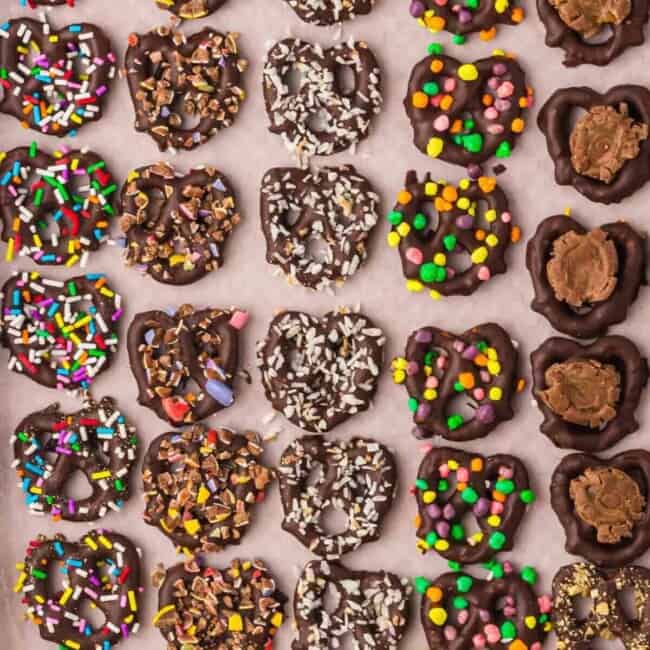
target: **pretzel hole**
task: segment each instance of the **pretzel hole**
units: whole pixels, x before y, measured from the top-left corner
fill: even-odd
[[[629,622],[639,621],[640,618],[639,613],[644,609],[644,599],[642,594],[632,586],[627,586],[620,590],[618,590],[616,595],[618,603],[624,615],[625,619]]]
[[[357,83],[356,73],[352,65],[338,64],[335,66],[334,77],[334,81],[337,92],[342,96],[348,97],[354,94],[356,89]]]
[[[625,647],[623,643],[620,639],[604,639],[600,637],[597,637],[589,641],[591,642],[589,646],[590,650],[624,650]]]
[[[302,209],[298,206],[294,205],[290,205],[283,213],[283,220],[287,227],[292,227],[299,221],[302,214]]]
[[[603,24],[598,32],[594,35],[588,38],[582,37],[581,36],[581,40],[585,43],[591,45],[599,45],[607,42],[614,37],[614,30],[610,24]]]
[[[63,571],[60,563],[56,560],[53,560],[48,563],[47,570],[47,590],[48,596],[54,600],[58,600],[60,596],[66,589],[69,583],[67,574]]]
[[[93,494],[93,488],[85,474],[80,470],[76,470],[71,474],[69,475],[62,489],[63,494],[66,498],[81,501],[90,498]]]
[[[80,604],[78,614],[92,629],[94,633],[98,631],[106,624],[106,617],[102,610],[94,604],[88,599],[83,599]]]
[[[333,650],[358,650],[360,646],[358,644],[354,636],[351,632],[347,632],[339,638],[333,638],[331,641],[331,646]]]
[[[317,237],[313,237],[308,240],[306,247],[306,256],[311,260],[316,263],[325,265],[331,263],[333,260],[333,253],[328,243],[322,239]]]
[[[320,109],[309,116],[306,121],[306,125],[309,130],[314,133],[323,133],[329,130],[329,126],[330,116],[324,109]]]
[[[324,509],[321,513],[319,520],[321,528],[329,535],[337,535],[346,532],[349,528],[349,522],[347,514],[342,509],[331,506]]]
[[[139,212],[144,211],[144,226],[150,230],[154,230],[162,215],[162,209],[166,200],[163,190],[158,188],[148,188],[136,197],[136,205]],[[159,237],[163,236],[164,232],[160,231]]]
[[[312,463],[309,473],[304,484],[307,487],[312,487],[316,486],[320,484],[324,481],[325,477],[323,465],[319,462]]]
[[[170,113],[168,119],[170,127],[179,130],[192,131],[198,128],[203,117],[201,109],[197,106],[195,102],[190,100],[186,100],[181,97],[175,97],[169,109]]]
[[[593,599],[582,596],[577,596],[572,599],[573,618],[579,623],[583,623],[588,620],[593,610],[594,604]]]
[[[454,251],[445,253],[446,259],[446,264],[447,268],[452,268],[458,274],[465,272],[474,267],[474,265],[471,260],[470,253],[458,245]]]
[[[433,201],[424,201],[421,206],[421,211],[427,219],[427,223],[424,229],[418,232],[425,241],[431,239],[440,226],[440,217],[438,212],[435,208]]]
[[[292,65],[282,78],[282,82],[286,87],[288,93],[294,95],[299,93],[302,84],[303,74],[300,68],[296,65]]]
[[[465,535],[466,540],[470,540],[475,534],[483,533],[483,531],[479,524],[475,515],[471,512],[466,512],[463,516],[460,522],[463,528]]]
[[[324,611],[331,615],[338,609],[341,603],[342,597],[338,587],[332,582],[327,582],[322,598],[322,606]]]
[[[454,415],[461,415],[465,424],[473,420],[475,416],[475,405],[471,402],[469,397],[464,392],[456,395],[450,400],[446,404],[445,412],[447,417]]]

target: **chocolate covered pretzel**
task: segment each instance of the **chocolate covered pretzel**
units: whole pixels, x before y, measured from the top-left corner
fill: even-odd
[[[126,237],[124,257],[126,264],[141,269],[158,281],[166,284],[183,285],[197,281],[223,264],[223,249],[230,234],[240,221],[235,196],[227,178],[212,166],[195,167],[185,175],[175,171],[173,165],[161,162],[131,171],[122,189],[120,225]]]
[[[417,438],[426,438],[438,435],[452,441],[464,441],[486,436],[500,423],[513,417],[512,403],[518,384],[517,370],[518,354],[508,334],[498,324],[488,323],[470,329],[458,336],[434,327],[423,327],[413,332],[408,340],[404,357],[398,357],[393,362],[393,381],[398,384],[404,384],[409,395],[408,406],[413,415],[415,426],[413,432]],[[474,411],[470,419],[454,411],[452,401],[459,396],[465,398]]]
[[[22,596],[22,603],[26,610],[26,618],[38,626],[42,639],[58,644],[58,648],[73,648],[77,650],[93,650],[106,647],[112,648],[139,631],[139,604],[143,588],[140,579],[141,564],[140,552],[126,536],[106,530],[98,529],[87,532],[78,542],[69,542],[62,534],[51,537],[41,536],[29,543],[24,562],[18,565],[19,575],[14,591]],[[85,616],[82,608],[88,606],[101,612],[106,621],[96,628]],[[62,576],[60,590],[51,576],[55,573]]]
[[[117,187],[104,161],[100,156],[89,150],[74,150],[52,155],[40,150],[35,142],[28,147],[20,147],[7,152],[0,165],[0,219],[2,223],[2,238],[7,244],[6,261],[13,261],[16,256],[29,257],[38,264],[46,265],[85,266],[90,252],[96,251],[107,239],[111,219],[115,213],[114,200]]]
[[[585,557],[589,561],[604,567],[618,567],[633,561],[650,548],[650,510],[648,504],[648,496],[650,489],[650,452],[638,449],[624,452],[607,459],[579,453],[568,455],[559,464],[553,474],[551,482],[551,504],[565,531],[567,552]]]
[[[588,345],[582,345],[576,342],[558,337],[549,338],[531,354],[533,381],[533,393],[545,419],[540,428],[556,446],[594,452],[605,450],[639,428],[635,413],[648,379],[648,364],[634,343],[622,336],[605,336]]]
[[[397,485],[397,469],[394,457],[386,447],[370,439],[354,438],[349,441],[328,441],[319,436],[305,436],[289,444],[281,456],[278,471],[284,516],[282,527],[315,554],[328,560],[336,559],[359,548],[362,544],[378,540],[385,517],[391,506]],[[346,514],[347,522],[344,530],[330,531],[322,519],[331,508]]]
[[[262,228],[267,244],[267,261],[280,267],[290,281],[318,290],[341,285],[354,274],[364,262],[367,256],[366,242],[378,220],[379,197],[367,179],[359,174],[351,164],[335,167],[325,167],[314,172],[297,168],[273,168],[263,176],[260,197],[260,209]],[[311,250],[317,243],[325,246],[326,252],[320,257]]]
[[[427,288],[432,299],[438,299],[442,295],[470,295],[494,275],[506,272],[506,252],[511,242],[520,239],[520,228],[513,226],[506,196],[493,177],[480,176],[475,180],[463,179],[455,186],[443,180],[434,181],[429,172],[419,182],[416,171],[408,171],[402,191],[397,194],[397,204],[387,216],[392,228],[387,240],[390,247],[398,247],[408,291],[420,292]],[[481,215],[478,209],[482,201],[488,208]],[[462,262],[468,259],[472,262],[469,267]]]
[[[312,155],[328,155],[348,149],[367,137],[371,120],[380,110],[382,99],[380,88],[381,73],[377,62],[367,43],[362,41],[338,44],[328,49],[299,39],[288,38],[276,43],[265,56],[263,75],[263,89],[270,131],[281,136],[288,150],[304,164]],[[350,88],[343,74],[351,72],[354,80]],[[299,75],[298,81],[293,79],[292,75]]]
[[[118,324],[123,313],[121,296],[110,287],[105,276],[101,274],[89,274],[64,280],[47,279],[36,272],[16,272],[2,287],[2,330],[0,343],[10,351],[9,369],[24,375],[44,386],[76,393],[88,390],[96,377],[109,367],[118,343]]]
[[[275,579],[262,560],[244,560],[234,559],[228,569],[219,569],[199,564],[197,560],[190,560],[176,565],[167,570],[159,590],[158,611],[152,622],[166,641],[168,650],[185,650],[189,645],[198,648],[239,648],[264,649],[272,647],[272,640],[284,619],[284,608],[287,598],[277,587]]]
[[[24,418],[16,429],[12,437],[14,464],[24,496],[24,500],[31,513],[37,515],[50,514],[55,521],[93,521],[103,517],[111,510],[119,512],[130,495],[129,473],[136,460],[138,441],[135,429],[118,409],[113,399],[107,397],[98,402],[88,400],[80,411],[70,414],[62,413],[59,404],[53,404]],[[88,497],[79,500],[65,494],[66,483],[78,470],[83,474],[92,490]]]
[[[582,650],[590,647],[598,638],[610,641],[617,638],[626,650],[633,650],[650,647],[650,570],[640,566],[629,566],[618,569],[603,569],[582,561],[560,568],[553,581],[553,610],[554,628],[557,638],[557,650]],[[628,589],[633,593],[635,617],[631,618],[622,605],[623,595]],[[585,618],[577,609],[578,598],[591,600],[591,606]]]
[[[433,447],[421,462],[415,484],[415,493],[418,509],[416,521],[417,547],[423,554],[433,549],[446,559],[467,564],[487,561],[497,553],[512,549],[516,532],[526,511],[526,506],[535,500],[535,493],[530,489],[526,467],[517,457],[501,454],[487,457],[448,447]],[[474,517],[480,531],[471,535],[467,534],[463,523],[467,516]]]
[[[622,221],[602,225],[589,232],[576,220],[565,215],[555,215],[542,221],[527,246],[526,264],[532,279],[535,293],[531,306],[533,310],[545,316],[556,330],[578,338],[589,338],[604,335],[610,326],[625,321],[628,309],[637,298],[640,287],[646,284],[646,240],[628,224]]]
[[[368,648],[372,639],[372,647],[378,650],[393,650],[397,648],[409,622],[409,610],[408,603],[411,590],[408,581],[386,571],[352,571],[338,563],[316,560],[308,563],[304,568],[296,586],[293,603],[296,637],[292,644],[292,650],[318,650],[335,647],[345,635],[351,636],[354,647]]]
[[[213,13],[224,4],[225,0],[155,0],[158,7],[171,12],[180,18],[186,20],[201,19]]]
[[[40,6],[48,6],[67,5],[74,8],[76,0],[21,0],[22,3],[30,8],[34,9]]]
[[[502,159],[510,156],[517,139],[525,127],[524,112],[532,103],[532,90],[527,86],[524,71],[512,56],[496,54],[472,63],[463,63],[442,53],[442,48],[434,44],[429,49],[429,55],[416,64],[411,73],[404,105],[413,130],[413,142],[418,149],[430,157],[466,167],[471,164],[479,164],[494,156]]]
[[[430,650],[473,650],[477,648],[495,648],[506,647],[512,650],[542,650],[546,636],[552,627],[550,620],[551,600],[548,596],[537,597],[534,587],[537,581],[537,573],[533,567],[526,566],[517,574],[509,563],[490,563],[490,574],[487,580],[477,578],[461,570],[444,574],[432,581],[422,577],[415,578],[415,589],[422,595],[421,606],[421,620]]]
[[[345,310],[327,313],[320,319],[304,312],[292,311],[281,312],[271,321],[266,338],[258,343],[257,358],[266,397],[275,409],[300,428],[315,433],[327,432],[353,415],[368,409],[375,393],[383,361],[384,333],[367,316]]]
[[[332,25],[353,19],[358,16],[369,14],[375,4],[375,0],[285,0],[302,21],[322,26]]]
[[[650,91],[645,87],[633,85],[617,86],[602,94],[586,87],[570,87],[556,90],[538,113],[538,124],[546,139],[549,154],[554,162],[556,182],[561,185],[573,185],[576,190],[591,200],[606,204],[617,202],[632,194],[648,181],[650,174],[648,162],[650,154],[650,140],[647,135],[650,122]],[[584,111],[576,123],[572,125],[572,114],[577,110]]]
[[[248,314],[242,311],[211,308],[196,310],[192,305],[183,305],[174,312],[154,310],[137,314],[129,327],[127,343],[131,369],[138,385],[138,403],[151,409],[162,419],[173,425],[188,424],[202,420],[235,402],[233,383],[238,364],[238,334],[248,321]]]
[[[245,97],[241,78],[248,62],[239,55],[238,34],[231,32],[224,34],[208,27],[190,36],[161,26],[143,34],[131,33],[125,59],[127,79],[135,111],[135,127],[137,131],[149,133],[162,152],[170,148],[189,150],[206,142],[220,130],[231,126]]]
[[[143,483],[145,495],[144,522],[159,528],[184,553],[220,551],[231,544],[239,544],[249,525],[252,507],[264,498],[266,488],[272,478],[272,472],[259,461],[263,450],[256,433],[238,434],[227,429],[209,429],[199,423],[181,432],[171,432],[163,434],[152,441],[147,451],[143,465]]]
[[[106,94],[116,73],[116,60],[109,39],[98,25],[80,22],[55,31],[48,23],[26,18],[19,18],[5,21],[0,27],[0,69],[4,70],[0,82],[4,88],[0,98],[0,111],[13,116],[24,126],[42,133],[62,137],[74,133],[85,124],[100,119]]]
[[[604,66],[614,60],[629,47],[640,45],[644,42],[644,26],[648,19],[649,0],[606,0],[602,2],[591,2],[587,0],[537,0],[537,7],[539,15],[546,28],[546,44],[550,47],[560,47],[565,51],[564,65],[570,67],[586,64]],[[611,30],[606,40],[594,40],[601,36],[605,27]]]

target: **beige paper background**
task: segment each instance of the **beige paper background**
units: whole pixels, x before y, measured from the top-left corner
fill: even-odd
[[[166,158],[183,170],[200,163],[214,164],[227,174],[237,189],[243,220],[228,245],[225,268],[182,290],[163,286],[122,265],[117,247],[107,247],[91,257],[88,271],[104,271],[126,299],[125,327],[137,311],[192,302],[197,305],[238,306],[251,310],[252,320],[244,335],[242,367],[252,371],[253,384],[240,383],[236,405],[210,421],[237,429],[252,428],[263,433],[279,425],[284,429],[277,442],[268,445],[267,460],[275,463],[283,448],[301,432],[279,418],[266,427],[261,420],[269,411],[254,364],[254,350],[276,308],[298,308],[318,314],[342,304],[357,305],[388,332],[387,360],[402,352],[407,335],[418,326],[432,324],[460,332],[470,326],[493,319],[506,327],[520,344],[523,374],[529,376],[528,354],[553,331],[548,323],[529,309],[532,287],[524,265],[525,244],[511,248],[509,273],[494,280],[471,297],[433,300],[405,292],[397,253],[385,246],[386,222],[379,224],[368,264],[335,297],[288,286],[264,261],[265,246],[259,225],[258,194],[260,178],[269,167],[291,163],[280,139],[267,132],[261,89],[262,57],[272,42],[290,34],[330,44],[339,37],[340,30],[305,26],[282,0],[230,0],[215,15],[184,27],[188,34],[206,25],[242,33],[241,46],[251,64],[244,81],[249,96],[234,126],[193,152],[161,156],[150,137],[134,132],[132,108],[125,80],[119,79],[113,84],[103,119],[82,129],[67,145],[90,146],[106,158],[116,178],[122,180],[130,168]],[[468,61],[488,54],[495,46],[517,52],[535,90],[538,105],[500,181],[510,196],[512,212],[528,239],[541,219],[571,206],[574,216],[591,226],[623,216],[643,231],[646,227],[650,184],[619,206],[609,208],[591,203],[570,188],[556,187],[542,137],[533,122],[538,107],[556,87],[584,83],[602,91],[620,82],[648,83],[649,46],[632,49],[605,70],[590,67],[568,70],[561,65],[561,51],[544,47],[544,31],[531,1],[527,1],[528,19],[518,28],[502,28],[494,42],[486,44],[474,37],[463,47],[448,45],[446,52]],[[385,106],[368,139],[359,146],[356,154],[346,153],[314,163],[349,162],[373,181],[388,210],[408,168],[457,181],[464,170],[428,159],[411,145],[411,131],[401,105],[411,67],[424,55],[432,36],[410,19],[407,0],[380,0],[371,14],[343,27],[342,38],[352,36],[369,41],[383,69]],[[85,524],[55,523],[28,515],[12,469],[9,437],[22,417],[57,400],[73,411],[79,402],[39,386],[24,377],[0,370],[4,443],[0,448],[0,619],[3,623],[3,647],[31,650],[47,647],[32,625],[20,622],[21,605],[11,590],[15,578],[14,564],[22,558],[26,542],[39,533],[61,532],[78,539],[87,528]],[[387,371],[381,381],[373,409],[341,425],[331,436],[372,435],[395,450],[400,472],[399,493],[380,540],[345,558],[344,563],[355,569],[387,569],[405,576],[425,575],[432,578],[445,570],[445,562],[434,554],[423,557],[415,550],[411,520],[416,510],[408,491],[421,457],[420,442],[413,438],[404,389],[394,386]],[[525,460],[539,499],[523,523],[511,558],[521,564],[536,564],[544,589],[548,589],[555,570],[570,559],[563,551],[564,534],[548,503],[548,485],[553,468],[566,452],[556,449],[538,430],[541,418],[527,391],[516,400],[516,417],[483,440],[462,446],[482,453],[513,452]],[[208,560],[223,567],[235,556],[259,556],[269,563],[286,595],[292,595],[298,571],[311,555],[281,528],[278,489],[273,485],[266,503],[256,509],[253,524],[242,544]],[[83,20],[99,24],[109,33],[121,63],[129,33],[167,22],[170,15],[157,9],[152,0],[78,0],[76,9],[61,7],[48,12],[54,27]],[[123,344],[111,367],[95,384],[95,396],[112,395],[138,429],[142,447],[169,427],[150,411],[137,405],[135,385]],[[158,561],[170,566],[177,559],[170,541],[140,520],[143,505],[139,475],[133,474],[134,495],[120,514],[111,513],[101,524],[129,535],[143,550],[146,575]],[[156,607],[156,592],[149,587],[143,600],[141,633],[119,647],[152,650],[165,647],[161,635],[149,624]],[[630,336],[648,352],[648,292],[643,290],[628,319],[616,332]],[[0,116],[0,147],[8,149],[35,140],[52,150],[60,141],[21,130],[13,117]],[[625,439],[614,451],[647,446],[648,402],[640,406],[641,431]],[[409,650],[425,648],[415,597],[412,621],[402,647]],[[17,0],[0,0],[2,19],[27,14]],[[277,637],[277,650],[290,648],[291,625],[284,625]],[[67,277],[69,272],[57,269],[46,271],[50,276]],[[2,282],[12,270],[6,263],[0,271]],[[33,268],[33,264],[22,261],[11,268]],[[449,44],[449,35],[434,39]],[[1,351],[3,368],[8,354]]]

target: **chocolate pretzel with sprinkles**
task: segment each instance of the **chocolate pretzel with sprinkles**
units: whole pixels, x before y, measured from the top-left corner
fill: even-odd
[[[74,7],[76,0],[21,0],[22,4],[34,9],[39,6],[54,6],[67,4],[70,7]]]
[[[100,119],[105,98],[116,72],[116,58],[111,49],[110,41],[98,26],[86,23],[72,24],[60,30],[53,30],[48,23],[20,17],[0,24],[0,82],[4,91],[0,100],[0,111],[14,116],[25,127],[47,134],[61,137],[74,134],[83,125]],[[31,51],[36,53],[32,60]]]
[[[138,403],[151,409],[162,419],[174,425],[198,422],[233,404],[235,400],[233,382],[238,363],[238,334],[248,321],[248,312],[211,308],[196,310],[192,305],[182,305],[176,312],[155,310],[136,314],[129,328],[127,343],[131,369],[138,385]]]
[[[270,650],[273,646],[273,639],[284,620],[284,611],[287,598],[279,589],[275,579],[262,560],[231,560],[230,568],[218,569],[202,565],[196,560],[191,560],[168,569],[160,586],[158,602],[159,608],[153,622],[167,643],[167,650],[185,650],[189,647],[207,648]]]
[[[466,167],[471,164],[481,164],[493,156],[502,159],[509,157],[518,138],[525,128],[524,111],[532,105],[532,91],[527,85],[524,71],[512,56],[496,54],[472,63],[463,63],[442,53],[442,48],[435,44],[429,47],[429,55],[416,64],[411,73],[404,105],[413,129],[413,142],[418,149],[430,157]]]
[[[213,13],[224,4],[225,0],[155,0],[157,6],[172,13],[185,20],[191,20],[203,18]]]
[[[408,339],[405,356],[393,360],[393,379],[396,384],[404,384],[409,395],[408,406],[413,415],[415,426],[413,433],[418,439],[439,435],[451,441],[467,441],[488,435],[499,423],[513,418],[512,402],[519,385],[517,374],[518,353],[508,333],[497,324],[489,323],[473,327],[459,336],[433,327],[424,327],[413,332]],[[473,416],[469,418],[453,410],[453,400],[458,397],[466,397],[468,404],[473,410]]]
[[[407,580],[387,571],[353,571],[336,562],[315,559],[305,566],[296,586],[293,603],[296,637],[292,644],[292,650],[319,650],[337,647],[337,643],[347,635],[351,636],[352,647],[361,649],[396,650],[407,628],[410,616],[409,599],[412,590]],[[327,601],[328,592],[333,594],[330,605]]]
[[[135,429],[117,408],[113,399],[106,397],[98,403],[89,400],[80,411],[72,414],[64,414],[57,403],[29,415],[18,425],[12,439],[15,467],[29,512],[37,515],[50,514],[55,521],[93,521],[104,517],[110,510],[120,511],[129,497],[129,473],[137,458],[138,441]],[[66,482],[80,470],[93,490],[90,496],[78,500],[65,495]]]
[[[139,628],[139,603],[143,589],[140,580],[141,564],[139,551],[127,537],[111,531],[99,529],[87,532],[79,542],[69,542],[62,534],[51,537],[41,536],[30,542],[24,563],[18,565],[20,574],[13,591],[21,595],[27,619],[37,625],[42,638],[68,650],[94,650],[114,647],[137,632]],[[88,605],[101,611],[106,621],[97,629],[83,616],[82,607]],[[62,574],[62,589],[55,591],[48,577],[55,572]]]
[[[280,135],[289,151],[303,163],[312,155],[329,155],[346,150],[367,137],[371,120],[380,110],[382,99],[380,88],[381,74],[377,61],[368,44],[362,41],[338,44],[328,49],[299,39],[288,38],[276,43],[266,55],[263,72],[263,89],[270,131]],[[355,80],[349,89],[342,75],[350,70]],[[298,73],[300,77],[294,84],[291,73]]]
[[[509,562],[502,563],[493,562],[486,565],[490,573],[487,580],[474,577],[461,569],[441,575],[433,581],[420,576],[415,579],[416,591],[422,595],[421,606],[421,620],[430,650],[473,650],[477,648],[507,648],[511,650],[542,650],[547,634],[552,628],[551,616],[552,604],[550,596],[537,597],[534,588],[538,578],[536,570],[530,566],[523,567],[518,574]]]
[[[613,570],[602,569],[585,562],[579,562],[562,567],[553,579],[553,608],[554,628],[557,638],[557,650],[585,650],[600,638],[609,641],[616,639],[625,650],[637,650],[650,647],[650,570],[641,566],[628,566]],[[635,616],[631,617],[623,607],[623,593],[632,590]],[[576,605],[578,598],[588,599],[592,604],[585,618],[578,613]]]
[[[260,199],[260,208],[262,227],[267,243],[267,261],[280,267],[291,281],[296,281],[304,286],[318,290],[327,289],[333,284],[339,286],[356,273],[367,257],[366,243],[378,220],[379,197],[366,178],[360,175],[352,165],[342,165],[337,167],[324,167],[315,172],[294,168],[273,168],[263,176]],[[327,248],[323,260],[310,253],[310,245],[321,242]]]
[[[0,163],[0,215],[2,222],[2,239],[8,243],[6,261],[13,261],[15,256],[29,257],[38,264],[45,265],[85,266],[90,252],[98,250],[100,245],[107,240],[111,217],[115,214],[114,203],[117,187],[103,159],[95,153],[86,149],[61,152],[52,155],[40,150],[35,142],[28,147],[16,148],[7,153]]]
[[[421,462],[415,484],[415,493],[418,509],[416,524],[419,550],[424,554],[433,549],[446,559],[467,564],[485,562],[499,552],[513,549],[516,532],[526,511],[526,505],[535,501],[535,494],[530,488],[526,467],[517,457],[501,454],[487,457],[448,447],[433,447]],[[463,523],[467,515],[474,518],[480,530],[469,537],[466,533]]]
[[[145,496],[145,522],[160,529],[175,545],[185,553],[222,551],[227,546],[240,543],[251,521],[251,511],[255,504],[263,500],[266,488],[273,477],[273,472],[261,464],[262,447],[255,433],[238,434],[224,428],[212,429],[199,424],[180,432],[164,433],[151,442],[143,463],[143,481]]]
[[[102,274],[89,274],[72,278],[66,281],[48,279],[35,272],[16,272],[2,287],[2,345],[10,350],[9,369],[24,375],[44,386],[76,393],[88,390],[96,377],[109,367],[118,343],[118,324],[123,313],[121,296],[113,291]]]
[[[227,178],[212,166],[196,167],[185,175],[176,172],[171,164],[161,162],[131,171],[122,189],[120,226],[126,237],[124,256],[127,265],[137,267],[164,284],[183,285],[197,281],[223,264],[223,249],[230,234],[240,221],[234,193]]]
[[[353,415],[368,409],[376,390],[381,367],[383,363],[384,334],[370,319],[361,314],[343,310],[328,313],[320,319],[303,312],[293,311],[280,312],[270,323],[267,337],[258,344],[257,355],[266,397],[275,409],[300,428],[315,433],[327,432]]]
[[[375,4],[375,0],[285,0],[300,18],[305,22],[322,26],[327,26],[332,25],[353,19],[358,16],[369,14]]]
[[[316,555],[331,560],[358,549],[361,545],[378,539],[383,521],[391,506],[397,485],[397,470],[394,458],[386,447],[370,439],[354,438],[349,441],[326,441],[320,436],[304,436],[290,444],[283,452],[278,468],[278,473],[284,516],[282,527]],[[343,512],[347,518],[347,526],[343,531],[330,534],[321,519],[330,508]],[[315,472],[318,472],[316,480],[312,481]]]
[[[428,172],[420,182],[415,171],[408,171],[403,190],[398,193],[396,205],[388,215],[388,220],[392,227],[387,239],[389,246],[398,247],[407,290],[418,293],[427,288],[431,297],[438,300],[442,295],[469,295],[494,276],[506,271],[506,253],[511,242],[517,242],[521,236],[519,227],[513,226],[506,196],[493,177],[480,176],[475,180],[463,179],[455,186],[443,180],[434,181]],[[455,260],[458,255],[470,259],[471,265],[464,270]],[[482,216],[477,209],[482,201],[488,206]]]
[[[190,150],[206,142],[220,130],[232,126],[246,95],[242,87],[242,76],[248,65],[246,60],[241,58],[237,41],[239,35],[231,32],[223,34],[208,27],[190,36],[161,26],[143,34],[131,34],[125,58],[126,75],[135,111],[135,127],[137,131],[149,133],[162,152],[170,148]]]

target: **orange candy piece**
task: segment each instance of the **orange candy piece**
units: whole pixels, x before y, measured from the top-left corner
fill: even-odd
[[[429,102],[428,97],[424,92],[418,91],[413,94],[412,99],[412,103],[414,107],[422,109],[427,107]]]

